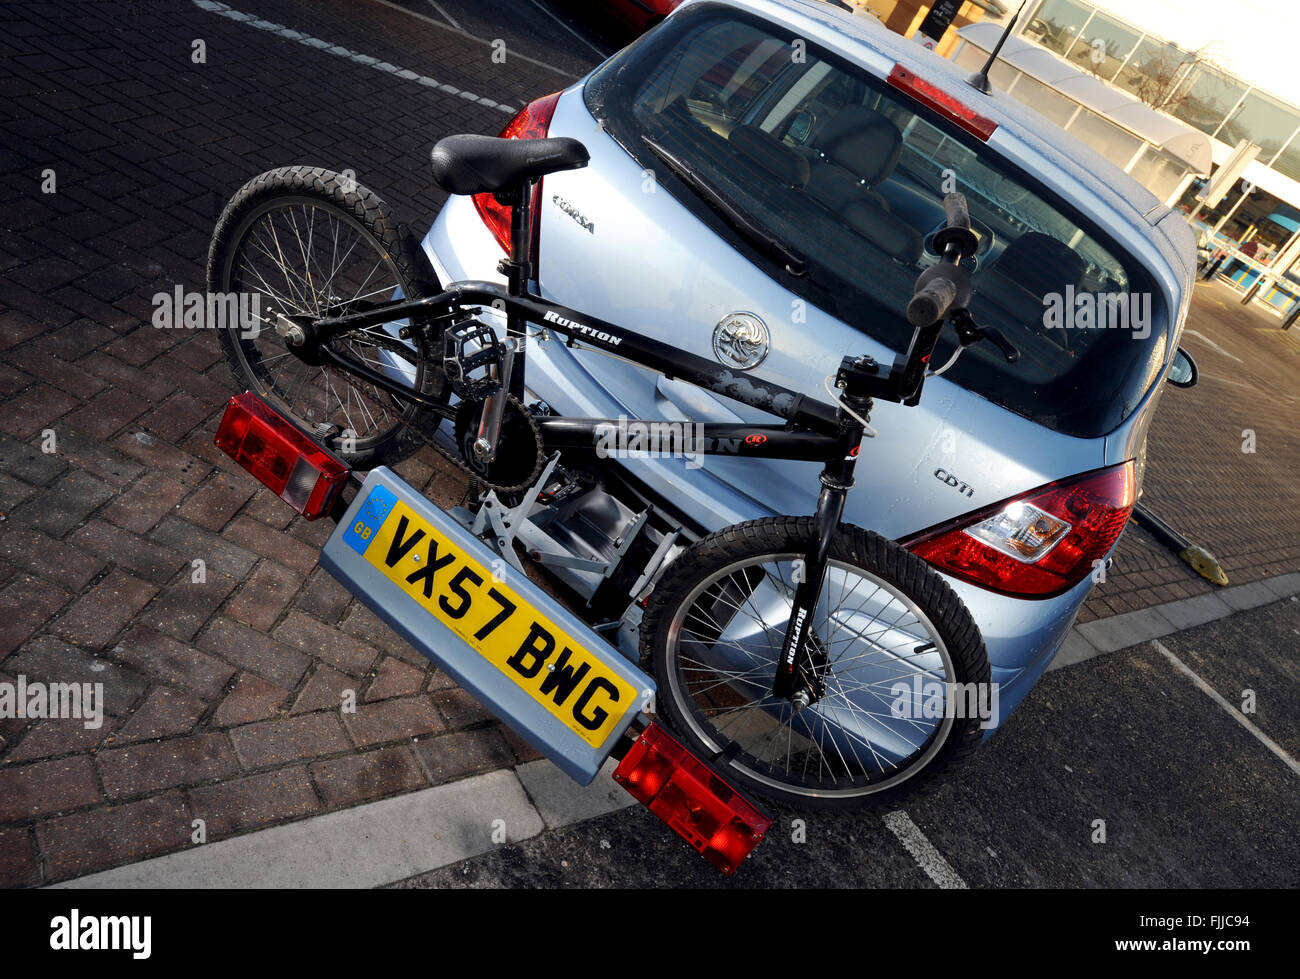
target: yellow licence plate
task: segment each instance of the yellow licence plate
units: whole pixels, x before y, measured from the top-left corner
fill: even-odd
[[[504,583],[504,576],[483,566],[399,499],[376,531],[360,522],[348,532],[362,539],[372,536],[364,551],[364,558],[589,745],[601,747],[638,692]]]

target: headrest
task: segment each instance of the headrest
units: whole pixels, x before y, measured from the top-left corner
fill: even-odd
[[[914,264],[919,260],[923,246],[923,239],[912,227],[872,200],[860,199],[849,202],[842,210],[842,220],[845,225],[883,250],[894,260],[907,264]]]
[[[1063,291],[1066,285],[1078,285],[1087,265],[1081,256],[1062,241],[1044,233],[1031,231],[1024,234],[1008,245],[993,269],[1038,296]]]
[[[891,174],[901,154],[902,136],[897,127],[883,114],[862,106],[847,106],[829,121],[818,137],[817,145],[825,156],[866,182],[870,187],[880,183]]]

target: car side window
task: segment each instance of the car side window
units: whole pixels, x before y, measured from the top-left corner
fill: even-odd
[[[790,60],[788,45],[757,32],[719,31],[717,37],[709,38],[707,43],[677,52],[677,56],[668,60],[657,73],[652,86],[661,107],[680,98],[693,119],[723,136],[747,114],[755,99],[767,89],[773,79]]]

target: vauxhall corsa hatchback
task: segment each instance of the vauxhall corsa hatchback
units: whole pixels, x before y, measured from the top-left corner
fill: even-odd
[[[943,195],[964,193],[980,246],[973,259],[972,315],[981,326],[996,327],[1021,354],[1012,364],[992,342],[971,346],[926,386],[919,408],[878,403],[843,519],[905,543],[946,577],[983,631],[1004,720],[1050,663],[1124,527],[1141,486],[1146,430],[1175,355],[1192,288],[1195,242],[1184,221],[1123,172],[1063,131],[1000,93],[982,94],[952,64],[876,24],[816,0],[688,0],[663,23],[568,89],[524,107],[502,136],[575,136],[591,151],[588,169],[547,175],[540,190],[538,290],[548,298],[828,402],[825,384],[846,354],[866,353],[887,364],[912,335],[904,313],[919,272],[938,260],[931,239],[944,224]],[[527,388],[563,415],[770,424],[762,413],[585,347],[530,342]],[[709,456],[702,464],[672,458],[619,460],[648,497],[673,513],[689,536],[763,516],[811,512],[819,464]],[[422,244],[441,280],[494,280],[508,242],[508,213],[490,197],[449,199]],[[932,364],[947,365],[957,345],[947,327]]]

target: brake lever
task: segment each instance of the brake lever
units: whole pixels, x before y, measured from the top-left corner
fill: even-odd
[[[999,329],[991,327],[982,327],[976,324],[968,309],[963,308],[950,312],[950,320],[962,346],[966,347],[985,339],[991,341],[1002,353],[1007,363],[1016,363],[1020,358],[1020,352],[1005,336]]]
[[[1005,336],[998,328],[983,328],[983,335],[990,340],[1001,350],[1007,363],[1014,364],[1020,359],[1020,352]]]

